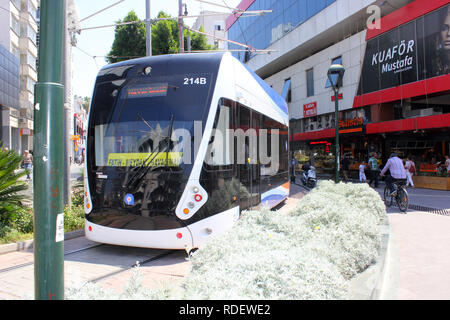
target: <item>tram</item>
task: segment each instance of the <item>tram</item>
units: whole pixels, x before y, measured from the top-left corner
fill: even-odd
[[[272,208],[289,196],[289,155],[288,112],[286,102],[257,75],[229,53],[205,53],[200,54],[165,55],[135,59],[105,66],[98,73],[91,102],[88,121],[84,186],[85,232],[87,238],[97,242],[128,246],[167,249],[197,248],[211,237],[225,232],[238,220],[243,210],[258,207]]]

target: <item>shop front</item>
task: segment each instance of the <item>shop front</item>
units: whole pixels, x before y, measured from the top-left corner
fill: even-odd
[[[294,132],[291,139],[291,149],[299,164],[299,169],[304,163],[309,162],[316,167],[318,176],[325,178],[334,176],[335,168],[335,132],[333,114],[316,116],[306,118],[292,122],[292,128]],[[366,134],[366,126],[371,122],[371,117],[370,108],[360,108],[343,111],[339,113],[339,141],[340,159],[347,157],[350,161],[351,176],[356,176],[359,169],[359,164],[367,161],[372,152],[378,152],[382,147],[382,143],[379,137],[368,137]],[[297,129],[307,129],[308,132],[296,132]],[[311,132],[311,128],[320,128]],[[322,127],[328,127],[328,129],[320,129]]]
[[[369,136],[376,136],[381,137],[382,145],[382,156],[384,164],[391,152],[395,152],[404,160],[408,158],[414,161],[417,171],[414,177],[414,182],[416,187],[444,190],[450,190],[450,175],[445,166],[446,156],[450,155],[450,113],[446,114],[415,118],[390,121],[372,124],[367,127],[367,132]]]
[[[408,157],[415,162],[418,176],[428,176],[449,177],[448,173],[444,166],[445,162],[445,156],[450,154],[450,113],[424,117],[365,123],[363,118],[346,119],[339,122],[340,159],[346,158],[350,159],[350,175],[353,179],[358,177],[359,164],[367,162],[374,153],[378,155],[380,167],[384,165],[392,152],[397,153],[404,161]],[[293,133],[291,140],[291,149],[299,164],[298,171],[302,164],[308,161],[316,167],[319,176],[332,178],[335,168],[335,129],[326,129],[309,132]],[[340,118],[344,118],[348,112],[340,112]]]

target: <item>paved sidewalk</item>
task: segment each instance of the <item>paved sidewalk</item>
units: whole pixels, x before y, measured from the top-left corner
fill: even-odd
[[[442,214],[419,211],[410,209],[407,214],[402,214],[395,205],[387,209],[389,225],[389,241],[384,264],[384,271],[381,279],[381,284],[377,298],[383,300],[450,300],[450,191],[445,191],[414,188],[408,188],[409,202],[413,207],[417,206],[427,208],[439,209]],[[373,275],[377,273],[369,270],[367,275],[363,275],[362,281],[355,282],[357,287],[355,289],[356,293],[367,291],[365,287],[370,287],[375,280]],[[383,181],[376,190],[383,200],[383,194],[385,185]]]
[[[387,210],[390,226],[390,238],[386,261],[386,270],[381,292],[380,299],[387,300],[450,300],[450,295],[450,237],[450,215],[443,215],[419,211],[409,210],[407,214],[402,214],[396,207],[392,207]],[[409,188],[408,191],[410,204],[418,206],[433,208],[444,210],[450,210],[450,192],[434,190]],[[377,191],[382,194],[385,185],[381,185]]]
[[[450,300],[450,294],[450,249],[450,217],[422,212],[410,212],[406,215],[393,213],[389,214],[389,221],[391,226],[390,241],[386,262],[386,272],[383,289],[380,298],[388,300],[396,299],[403,300]]]

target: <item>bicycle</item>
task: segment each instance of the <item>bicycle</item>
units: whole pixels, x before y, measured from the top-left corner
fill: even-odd
[[[394,187],[396,191],[396,195],[395,196],[391,195],[390,187],[386,184],[384,191],[384,201],[387,207],[391,207],[394,199],[395,198],[397,205],[401,212],[402,212],[406,213],[408,209],[409,203],[408,193],[407,192],[405,188],[404,189],[405,181],[403,180],[398,180],[394,182]]]

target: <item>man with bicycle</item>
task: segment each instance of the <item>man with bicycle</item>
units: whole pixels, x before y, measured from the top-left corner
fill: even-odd
[[[390,190],[392,196],[396,196],[396,190],[394,187],[394,183],[398,180],[406,180],[407,176],[406,175],[406,171],[404,167],[403,162],[397,155],[396,153],[392,153],[385,166],[379,175],[382,177],[384,176],[387,170],[389,170],[391,174],[386,177],[386,183]]]

